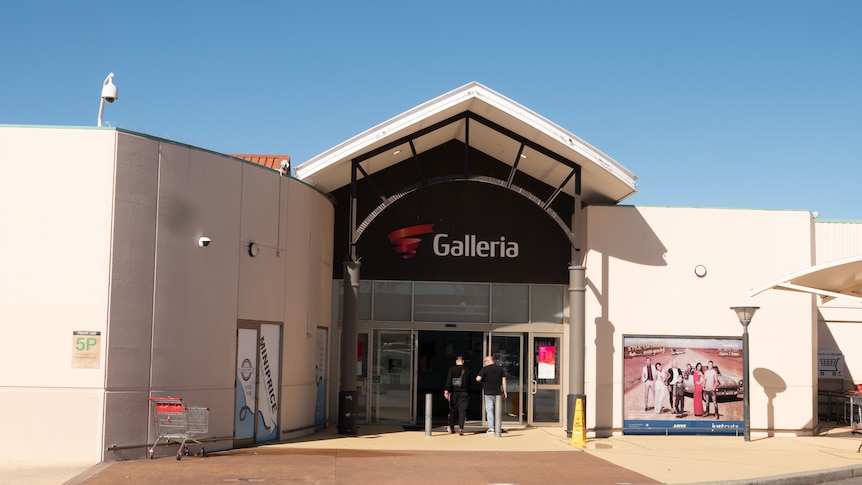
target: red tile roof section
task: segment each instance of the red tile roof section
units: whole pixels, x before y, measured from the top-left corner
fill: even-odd
[[[277,170],[281,168],[281,162],[285,160],[290,163],[290,155],[278,155],[270,154],[266,155],[258,154],[231,154],[230,156],[238,158]]]

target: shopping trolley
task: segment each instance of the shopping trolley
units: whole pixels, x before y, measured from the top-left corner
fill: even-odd
[[[178,441],[180,445],[175,458],[180,461],[183,455],[190,455],[187,442],[196,443],[200,449],[199,456],[205,456],[205,449],[202,443],[192,437],[208,432],[209,408],[187,406],[181,398],[165,397],[151,397],[155,414],[155,420],[157,431],[157,439],[149,450],[148,455],[150,459],[154,458],[154,450],[160,441],[165,440],[165,444]]]

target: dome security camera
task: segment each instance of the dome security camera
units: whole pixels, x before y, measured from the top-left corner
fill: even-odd
[[[97,123],[98,128],[102,126],[102,118],[105,102],[112,103],[118,99],[118,88],[113,84],[112,80],[114,76],[114,73],[109,73],[104,82],[101,94],[101,98]]]
[[[101,97],[108,103],[113,103],[118,97],[118,88],[114,85],[112,81],[114,74],[110,73],[106,79],[102,88]]]
[[[209,237],[205,236],[201,236],[198,240],[198,246],[202,248],[210,245],[212,241]]]

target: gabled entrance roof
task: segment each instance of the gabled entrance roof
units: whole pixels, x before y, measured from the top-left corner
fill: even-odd
[[[789,275],[750,291],[749,296],[753,296],[770,289],[778,289],[811,293],[821,296],[823,304],[835,298],[843,298],[862,303],[862,255],[850,258],[831,262],[815,266]]]
[[[604,204],[620,202],[636,192],[636,177],[613,159],[549,120],[476,82],[472,82],[403,113],[352,138],[296,167],[296,177],[328,193],[351,183],[351,161],[361,159],[364,169],[370,174],[397,164],[451,140],[458,140],[511,166],[517,166],[517,170],[571,195],[575,195],[575,183],[568,183],[572,168],[559,160],[568,160],[581,167],[581,201],[586,204]],[[469,118],[483,121],[470,123]]]

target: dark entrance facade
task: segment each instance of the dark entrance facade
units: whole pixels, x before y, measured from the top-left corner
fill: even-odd
[[[542,425],[560,426],[561,420],[563,366],[562,361],[562,333],[503,332],[437,329],[430,330],[386,329],[368,327],[359,332],[358,392],[359,398],[357,411],[360,423],[386,423],[422,427],[425,422],[428,398],[430,397],[432,425],[444,426],[447,420],[448,404],[442,394],[447,371],[454,363],[454,355],[462,353],[473,377],[481,368],[484,355],[490,354],[506,370],[508,397],[503,403],[503,426]],[[481,385],[473,380],[469,388],[468,422],[486,423]]]

